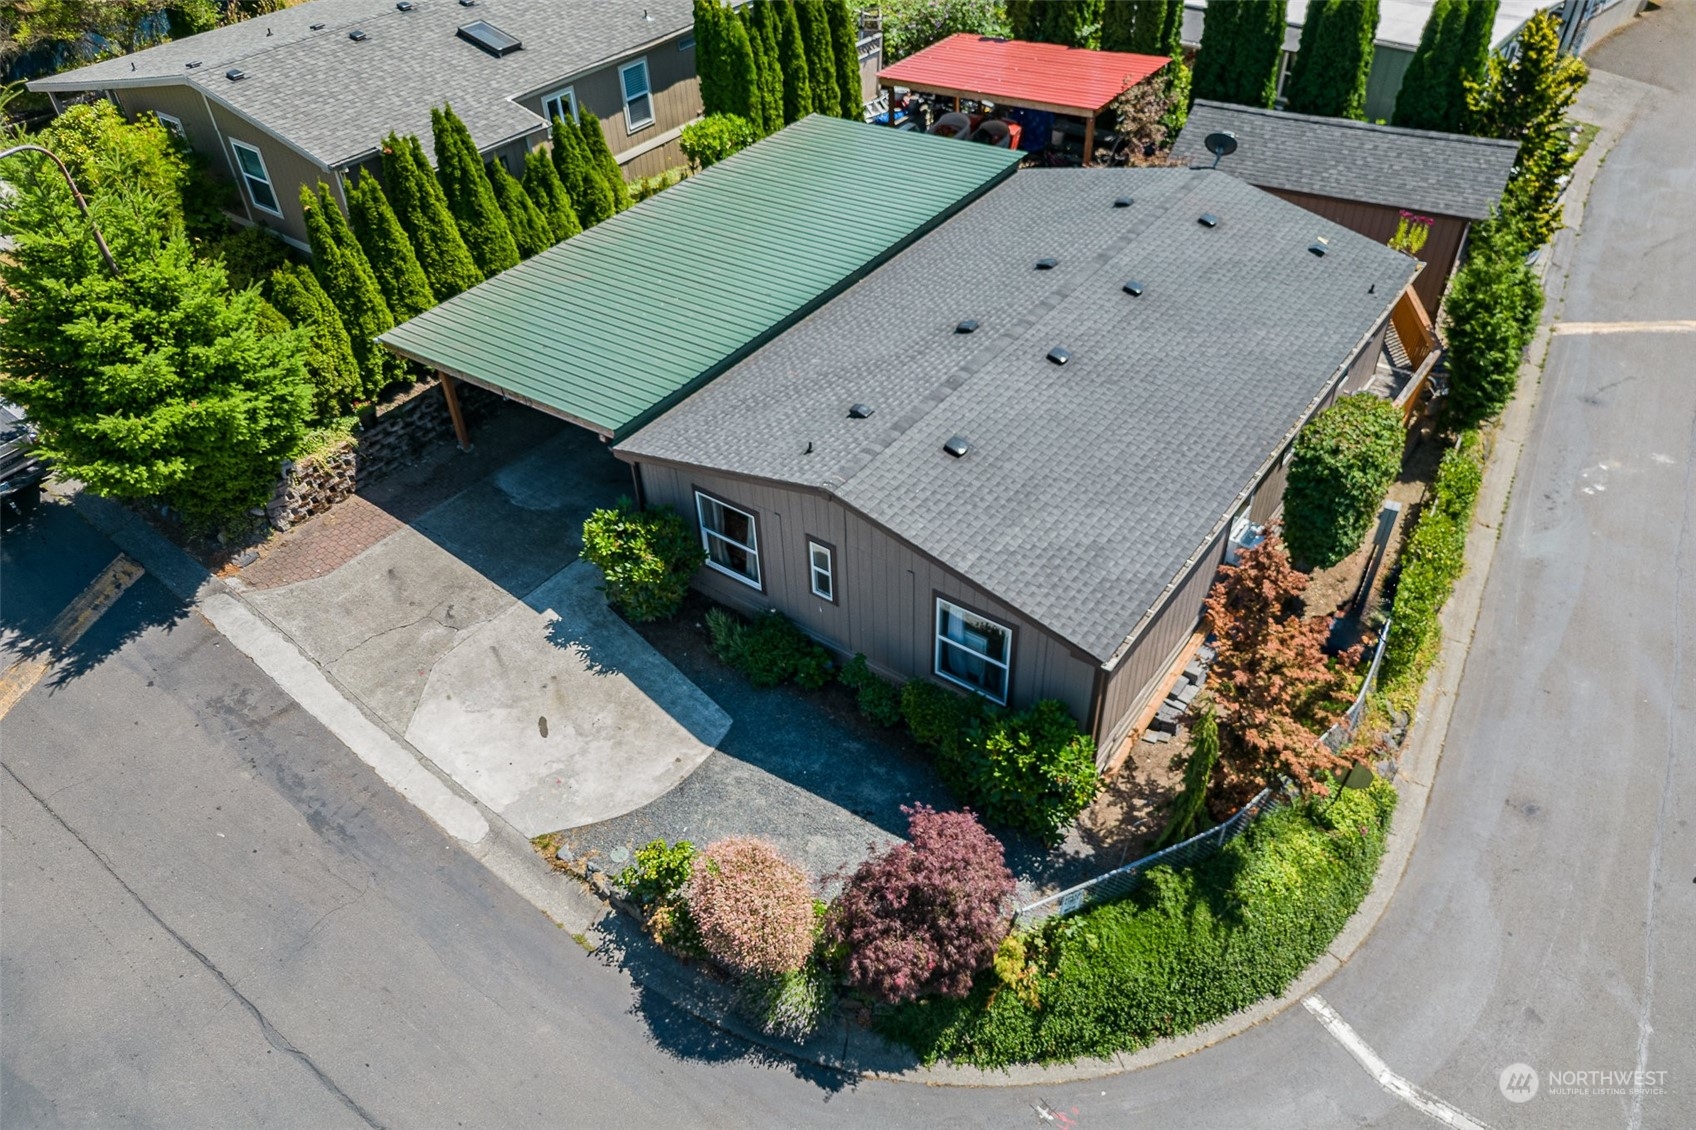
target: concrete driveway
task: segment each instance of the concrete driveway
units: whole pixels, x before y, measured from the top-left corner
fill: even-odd
[[[582,519],[629,488],[623,469],[593,436],[571,427],[387,535],[327,574],[248,593],[245,597],[363,705],[490,809],[527,835],[606,820],[642,806],[676,786],[707,758],[729,727],[729,716],[604,605],[598,571],[578,558]]]

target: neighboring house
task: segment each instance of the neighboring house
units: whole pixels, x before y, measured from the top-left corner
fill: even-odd
[[[683,126],[701,114],[694,58],[691,5],[681,0],[400,0],[315,0],[307,3],[29,83],[31,89],[51,94],[56,106],[86,95],[111,97],[127,115],[150,112],[212,159],[240,188],[239,218],[273,228],[299,245],[306,239],[298,199],[300,185],[334,184],[355,166],[375,166],[381,141],[390,132],[418,135],[431,152],[430,108],[450,102],[486,156],[504,161],[516,174],[526,151],[546,143],[552,115],[585,107],[595,113],[628,179],[684,163],[676,140]]]
[[[1022,170],[958,164],[998,150],[897,131],[810,118],[633,210],[383,335],[400,353],[597,428],[631,467],[642,503],[673,505],[697,527],[710,560],[694,584],[713,598],[751,613],[777,608],[842,657],[861,652],[885,676],[926,678],[1018,707],[1047,696],[1063,701],[1110,754],[1192,634],[1219,562],[1281,509],[1285,460],[1296,432],[1321,406],[1371,380],[1390,310],[1414,277],[1412,260],[1223,174],[1173,169]],[[622,249],[661,239],[688,252],[698,268],[669,307],[652,309],[642,340],[547,312],[569,307],[579,287],[625,286]],[[831,207],[862,182],[877,205],[845,221]],[[649,354],[672,366],[652,388],[638,386]]]
[[[1390,120],[1404,76],[1408,69],[1435,0],[1380,0],[1380,21],[1375,37],[1375,53],[1368,79],[1365,114],[1368,121]],[[1492,30],[1492,47],[1499,51],[1509,50],[1526,21],[1539,10],[1553,9],[1561,13],[1571,29],[1562,36],[1566,50],[1581,50],[1631,19],[1643,6],[1646,0],[1501,0]],[[1279,82],[1280,95],[1304,25],[1308,0],[1288,0],[1284,61]],[[1187,0],[1182,36],[1183,44],[1193,49],[1202,41],[1207,0]]]
[[[1203,142],[1210,133],[1229,132],[1237,139],[1236,151],[1220,159],[1217,168],[1381,243],[1393,237],[1404,209],[1433,221],[1428,240],[1417,257],[1427,265],[1413,285],[1426,312],[1434,316],[1472,223],[1487,218],[1498,203],[1514,165],[1518,147],[1514,141],[1406,129],[1198,100],[1171,152],[1199,168],[1215,163]]]

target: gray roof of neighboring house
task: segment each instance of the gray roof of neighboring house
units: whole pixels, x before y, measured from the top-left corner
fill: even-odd
[[[616,447],[627,456],[680,462],[815,489],[835,497],[1098,660],[1109,660],[1194,554],[1202,548],[1336,373],[1379,325],[1415,273],[1415,261],[1225,175],[1174,169],[1022,170],[819,310]],[[963,459],[947,455],[942,445],[957,433],[971,441]],[[1044,359],[1058,345],[1072,354],[1063,367]],[[868,419],[847,418],[854,402],[874,407]],[[1323,258],[1308,251],[1317,236],[1330,241]],[[1140,298],[1121,290],[1130,278],[1145,284]],[[975,333],[954,332],[963,318],[980,322]],[[1197,223],[1209,211],[1220,219],[1213,229]]]
[[[390,131],[430,137],[430,108],[451,102],[481,149],[542,129],[547,123],[514,101],[692,27],[692,9],[685,0],[481,0],[470,8],[451,0],[414,0],[412,10],[401,12],[392,0],[314,0],[308,3],[29,83],[31,89],[62,92],[187,82],[327,165],[338,166],[368,155]],[[522,49],[497,58],[457,36],[457,27],[483,20],[522,40]],[[246,76],[234,82],[225,75],[236,67]],[[348,38],[355,28],[367,34],[361,43]]]
[[[1238,150],[1220,161],[1218,168],[1257,186],[1477,220],[1486,218],[1499,200],[1517,156],[1517,142],[1386,126],[1198,100],[1171,152],[1195,165],[1213,165],[1213,156],[1204,147],[1205,136],[1225,130],[1236,135]]]

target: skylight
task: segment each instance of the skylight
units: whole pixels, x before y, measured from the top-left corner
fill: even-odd
[[[497,58],[522,49],[521,41],[484,20],[478,20],[457,29],[458,36]]]

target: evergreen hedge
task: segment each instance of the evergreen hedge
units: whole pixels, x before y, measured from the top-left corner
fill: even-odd
[[[307,330],[305,364],[313,389],[313,418],[325,421],[346,413],[360,396],[362,384],[350,337],[339,313],[310,268],[300,264],[286,264],[274,270],[267,288],[270,303],[295,326]]]
[[[1391,624],[1380,671],[1380,684],[1388,694],[1416,690],[1436,653],[1440,637],[1438,617],[1464,567],[1464,552],[1468,531],[1482,482],[1483,454],[1479,433],[1468,430],[1442,460],[1432,490],[1432,495],[1403,548],[1391,611]]]
[[[590,165],[601,177],[609,191],[615,213],[627,209],[632,203],[622,171],[607,142],[598,117],[586,109],[580,109],[578,127]]]
[[[445,300],[474,286],[483,278],[463,239],[418,139],[413,136],[401,137],[391,132],[382,145],[382,168],[387,194],[399,222],[410,238],[413,250],[437,300]]]
[[[1296,437],[1284,493],[1284,538],[1294,558],[1314,568],[1329,568],[1358,550],[1399,470],[1405,438],[1400,410],[1391,402],[1368,392],[1343,397],[1314,417]]]
[[[845,0],[822,0],[829,29],[835,62],[839,104],[833,112],[845,120],[863,121],[865,108],[858,52],[857,23]]]
[[[783,118],[786,123],[791,123],[810,114],[817,108],[805,41],[794,5],[789,3],[777,3],[772,5],[776,20],[776,31],[779,59],[784,81],[783,96]]]
[[[485,277],[493,276],[519,262],[518,249],[508,222],[497,201],[484,168],[484,163],[466,127],[449,106],[431,110],[436,162],[436,174],[448,206],[474,262]]]
[[[1182,51],[1181,34],[1184,0],[1106,0],[1102,10],[1101,49],[1105,51],[1119,51],[1153,55],[1176,56]]]
[[[313,258],[312,269],[343,320],[361,376],[361,395],[367,398],[373,397],[402,372],[401,360],[374,340],[396,323],[366,258],[348,228],[339,207],[326,186],[320,183],[317,197],[304,184],[299,193]]]
[[[577,124],[569,118],[555,117],[552,130],[552,160],[582,227],[587,229],[614,214],[615,204],[611,189],[593,165]]]
[[[549,154],[539,150],[533,150],[526,155],[523,186],[547,222],[553,242],[561,242],[581,232],[582,228],[565,187]]]
[[[1286,110],[1299,113],[1364,120],[1367,82],[1374,55],[1374,37],[1380,14],[1378,0],[1310,0],[1296,55],[1285,86]]]
[[[1451,281],[1443,306],[1449,389],[1444,419],[1455,427],[1475,426],[1498,414],[1513,396],[1522,357],[1534,334],[1541,311],[1543,296],[1536,274],[1526,262],[1526,249],[1500,217],[1473,226],[1466,261]]]
[[[813,111],[821,114],[834,115],[840,106],[840,94],[836,62],[829,23],[823,0],[790,0],[798,21],[806,56]]]
[[[1273,107],[1287,21],[1285,0],[1234,0],[1225,4],[1209,7],[1204,24],[1203,40],[1193,71],[1193,98],[1269,108]]]
[[[1102,14],[1102,0],[1008,0],[1006,10],[1013,37],[1022,40],[1053,43],[1076,47],[1095,48],[1100,42],[1099,31]],[[1232,0],[1233,5],[1243,0]]]
[[[1328,947],[1372,886],[1397,799],[1391,784],[1377,779],[1368,788],[1342,790],[1335,798],[1315,797],[1264,814],[1215,855],[1189,869],[1153,868],[1129,897],[1050,922],[1002,950],[1024,960],[997,961],[998,970],[981,973],[965,1000],[931,998],[886,1011],[877,1020],[878,1031],[915,1049],[927,1064],[942,1058],[987,1068],[1110,1057],[1206,1025],[1283,991]]]
[[[1484,79],[1498,0],[1436,0],[1423,27],[1421,38],[1401,83],[1391,121],[1394,126],[1450,132],[1465,132],[1470,116],[1467,100],[1467,85]]]
[[[349,206],[349,225],[397,322],[406,320],[433,307],[437,303],[428,280],[408,238],[377,179],[367,171],[362,171],[357,180],[348,182],[345,189]]]
[[[748,4],[739,12],[755,59],[761,120],[750,123],[761,136],[776,131],[784,126],[784,77],[780,58],[774,5],[768,0]]]
[[[526,259],[547,249],[554,243],[551,225],[521,184],[509,174],[500,160],[493,160],[487,166],[488,176],[496,201],[506,218],[521,259]]]

